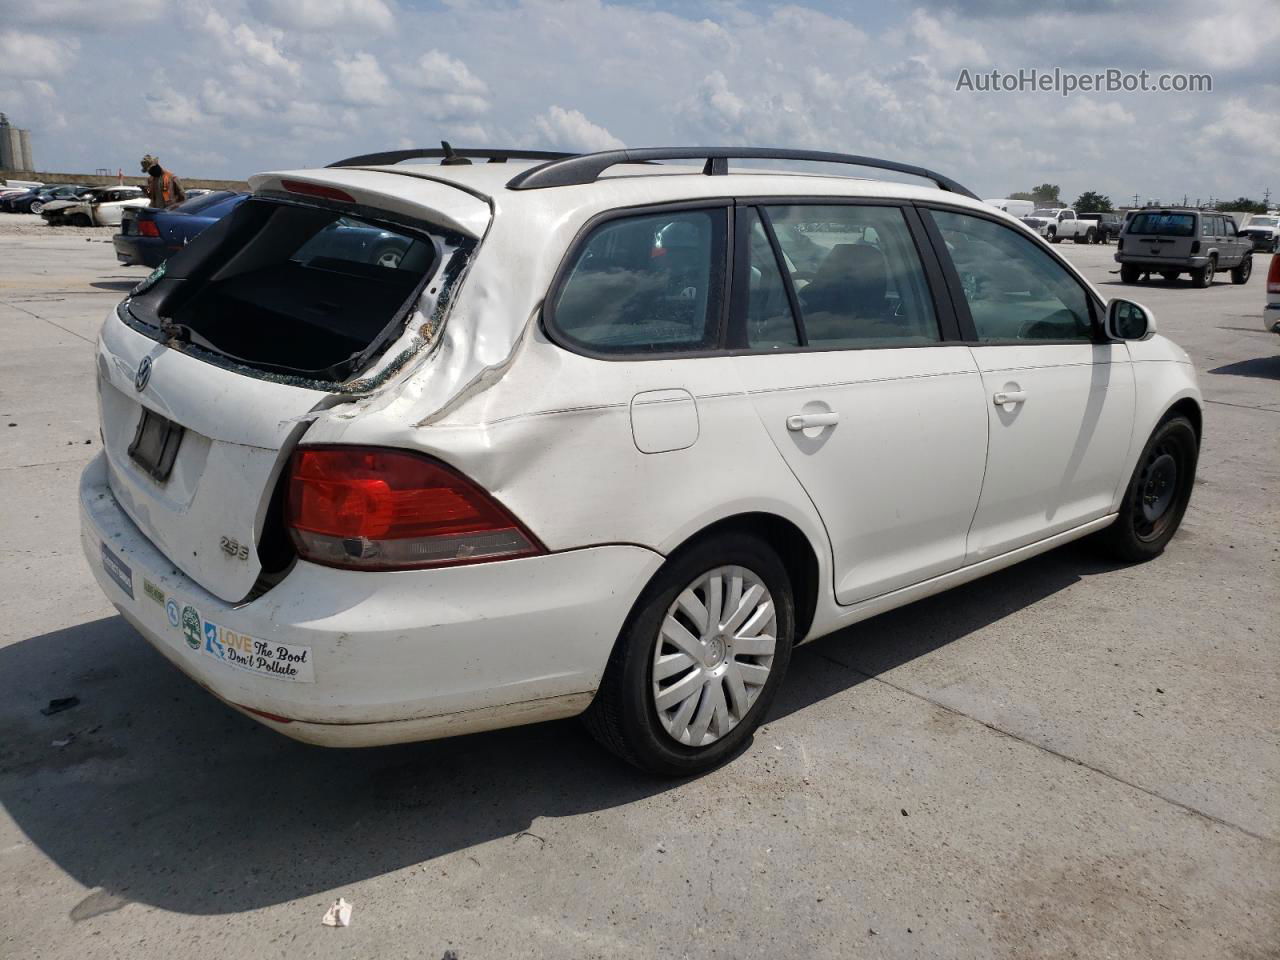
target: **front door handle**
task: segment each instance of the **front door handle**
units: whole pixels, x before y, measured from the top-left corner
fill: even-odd
[[[787,430],[796,432],[811,428],[833,426],[839,422],[840,416],[837,412],[828,412],[815,414],[801,414],[789,416],[786,421]]]
[[[1020,404],[1026,401],[1027,397],[1025,391],[1018,390],[1016,391],[1004,391],[996,392],[993,396],[993,401],[995,405],[1003,406],[1009,404]]]

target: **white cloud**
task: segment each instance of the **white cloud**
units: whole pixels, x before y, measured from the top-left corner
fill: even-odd
[[[373,55],[363,52],[358,52],[349,59],[337,60],[334,65],[338,73],[340,94],[344,102],[354,104],[379,105],[388,102],[390,95],[390,87],[388,79]]]
[[[67,41],[14,30],[0,31],[0,75],[23,78],[38,78],[58,75],[65,71],[74,58],[79,43],[75,40]]]
[[[534,118],[533,127],[538,140],[550,147],[571,150],[594,151],[624,148],[625,144],[605,128],[592,122],[580,111],[553,105],[543,114]]]
[[[460,60],[441,51],[433,49],[423,54],[409,65],[398,67],[395,71],[397,79],[406,86],[429,95],[422,99],[409,97],[414,110],[429,119],[471,117],[486,112],[490,106],[487,85]]]
[[[395,18],[391,7],[383,0],[261,0],[258,6],[264,18],[285,29],[316,32],[352,30],[385,32],[392,28]]]

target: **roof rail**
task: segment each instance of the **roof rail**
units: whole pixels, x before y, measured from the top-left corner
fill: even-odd
[[[327,167],[344,167],[382,165],[393,165],[409,159],[424,158],[441,158],[444,165],[469,163],[472,158],[485,160],[490,163],[503,163],[510,159],[520,159],[554,161],[571,158],[576,154],[563,152],[516,149],[453,149],[447,141],[442,141],[442,148],[416,148],[372,153],[350,157],[328,164]]]
[[[593,183],[607,169],[618,164],[672,160],[701,159],[706,161],[702,172],[706,175],[727,175],[729,159],[761,159],[837,163],[889,170],[930,180],[943,190],[960,194],[976,200],[977,196],[954,180],[925,168],[870,157],[819,151],[743,147],[705,147],[701,148],[643,148],[615,150],[577,155],[556,159],[519,173],[506,184],[509,189],[522,190]]]

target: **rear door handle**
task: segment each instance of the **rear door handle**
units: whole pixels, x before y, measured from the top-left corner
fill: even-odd
[[[1027,397],[1025,391],[1017,390],[1019,391],[1004,391],[996,392],[993,396],[993,401],[995,405],[1003,406],[1009,404],[1020,404],[1026,401]]]
[[[786,421],[787,430],[797,432],[808,428],[834,426],[839,423],[840,415],[836,412],[815,414],[801,414],[789,416]]]

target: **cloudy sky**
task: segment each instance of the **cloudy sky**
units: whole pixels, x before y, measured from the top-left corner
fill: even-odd
[[[1117,204],[1137,194],[1171,200],[1280,193],[1274,143],[1280,124],[1280,1],[1207,4],[1193,0],[1040,0],[940,0],[928,3],[736,0],[51,0],[0,0],[0,109],[32,132],[38,168],[82,172],[104,167],[135,172],[142,152],[153,151],[179,175],[239,178],[260,170],[317,166],[354,153],[451,141],[456,145],[596,149],[620,145],[737,144],[814,147],[894,158],[939,169],[989,198],[1053,181],[1069,200],[1088,188],[1108,193]],[[1212,93],[1054,94],[956,91],[959,72],[1055,67],[1080,72],[1120,69],[1212,74]]]

